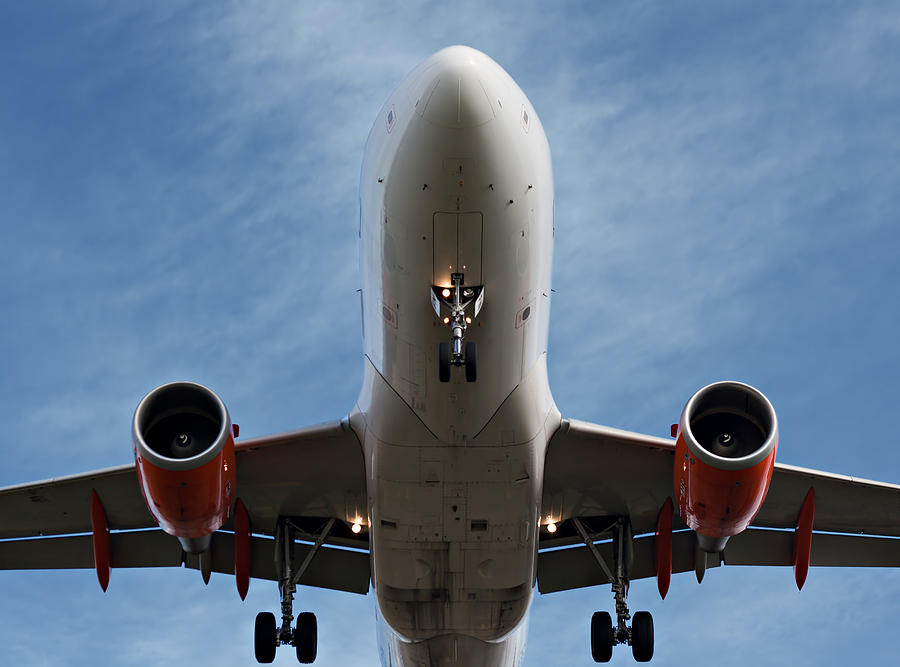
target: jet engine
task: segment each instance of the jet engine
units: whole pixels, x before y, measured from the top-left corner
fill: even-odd
[[[216,394],[204,386],[187,382],[176,382],[160,386],[145,396],[135,411],[132,434],[138,479],[148,509],[164,531],[179,538],[183,548],[190,553],[200,553],[208,547],[213,533],[229,518],[235,491],[234,442],[230,417],[224,404]]]
[[[721,551],[729,537],[743,531],[756,516],[765,498],[772,475],[778,438],[777,420],[774,409],[766,397],[752,386],[727,380],[709,385],[694,394],[684,408],[678,427],[674,476],[674,484],[678,511],[683,521],[697,534],[699,547],[709,552]]]

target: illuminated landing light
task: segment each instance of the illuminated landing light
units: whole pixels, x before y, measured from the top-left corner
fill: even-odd
[[[557,524],[554,522],[549,522],[546,527],[548,532],[548,533],[553,534],[557,531]]]
[[[471,317],[466,317],[466,323],[471,325],[472,321]]]
[[[442,290],[442,296],[445,298],[449,298],[450,294],[451,296],[451,291],[448,289],[446,288]]]
[[[444,324],[449,324],[450,320],[450,318],[448,317],[444,317],[443,320]]]
[[[351,526],[351,530],[353,534],[358,534],[361,532],[362,528],[361,524],[359,521],[355,521]]]

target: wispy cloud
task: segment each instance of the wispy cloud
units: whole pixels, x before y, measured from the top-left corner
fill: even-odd
[[[4,92],[0,104],[0,313],[0,421],[3,425],[0,484],[122,463],[129,458],[128,421],[139,396],[160,382],[181,378],[203,381],[222,394],[247,437],[338,417],[351,409],[362,369],[356,269],[359,165],[369,125],[392,88],[420,60],[445,45],[465,42],[485,51],[511,72],[541,115],[555,158],[557,240],[549,359],[553,391],[565,415],[664,434],[691,392],[708,381],[734,376],[756,384],[774,399],[781,418],[784,460],[893,481],[900,479],[900,453],[891,445],[900,363],[894,334],[898,324],[898,154],[897,9],[872,1],[837,7],[690,3],[676,8],[645,2],[616,5],[458,2],[451,5],[346,3],[329,5],[162,2],[140,6],[100,2],[45,11],[28,3],[8,10],[0,27]],[[238,604],[227,577],[215,577],[209,589],[180,572],[114,572],[111,593],[101,596],[90,572],[73,573],[2,573],[6,603],[0,636],[18,665],[81,664],[109,651],[111,664],[248,663],[253,614],[276,606],[275,586],[255,581],[247,604]],[[772,656],[849,656],[845,629],[863,627],[853,649],[875,664],[886,654],[895,573],[813,572],[803,594],[794,594],[789,571],[744,572],[714,571],[698,590],[689,575],[676,579],[669,600],[659,604],[652,582],[635,583],[631,602],[657,614],[658,665],[697,659],[698,647],[711,647],[737,664],[754,664]],[[612,607],[606,588],[537,599],[526,664],[589,664],[585,629],[592,610]],[[304,590],[302,604],[320,612],[321,664],[374,665],[373,599]],[[35,628],[47,626],[47,599],[62,640],[36,645]]]

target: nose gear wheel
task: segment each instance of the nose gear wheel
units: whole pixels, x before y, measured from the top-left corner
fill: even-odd
[[[431,300],[434,311],[444,324],[449,327],[450,341],[438,343],[438,370],[440,382],[449,382],[453,366],[465,366],[466,382],[475,382],[477,378],[477,343],[470,341],[466,343],[465,338],[468,327],[479,314],[483,304],[484,296],[484,286],[464,286],[464,273],[452,273],[451,277],[452,287],[431,286]]]

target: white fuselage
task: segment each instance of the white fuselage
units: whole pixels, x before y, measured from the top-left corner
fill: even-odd
[[[451,47],[434,54],[406,77],[381,110],[368,139],[361,175],[361,298],[366,369],[364,383],[351,423],[363,442],[366,456],[373,579],[381,622],[380,657],[385,666],[431,665],[510,666],[518,664],[524,649],[527,613],[533,593],[544,456],[547,442],[559,424],[559,416],[548,387],[546,365],[553,231],[553,186],[549,146],[537,114],[511,77],[486,55],[467,47]],[[452,272],[464,273],[465,285],[484,285],[484,308],[469,326],[465,340],[478,343],[478,379],[469,384],[462,368],[453,368],[450,383],[439,383],[438,345],[450,340],[450,329],[434,312],[430,295],[432,285],[449,286]]]

